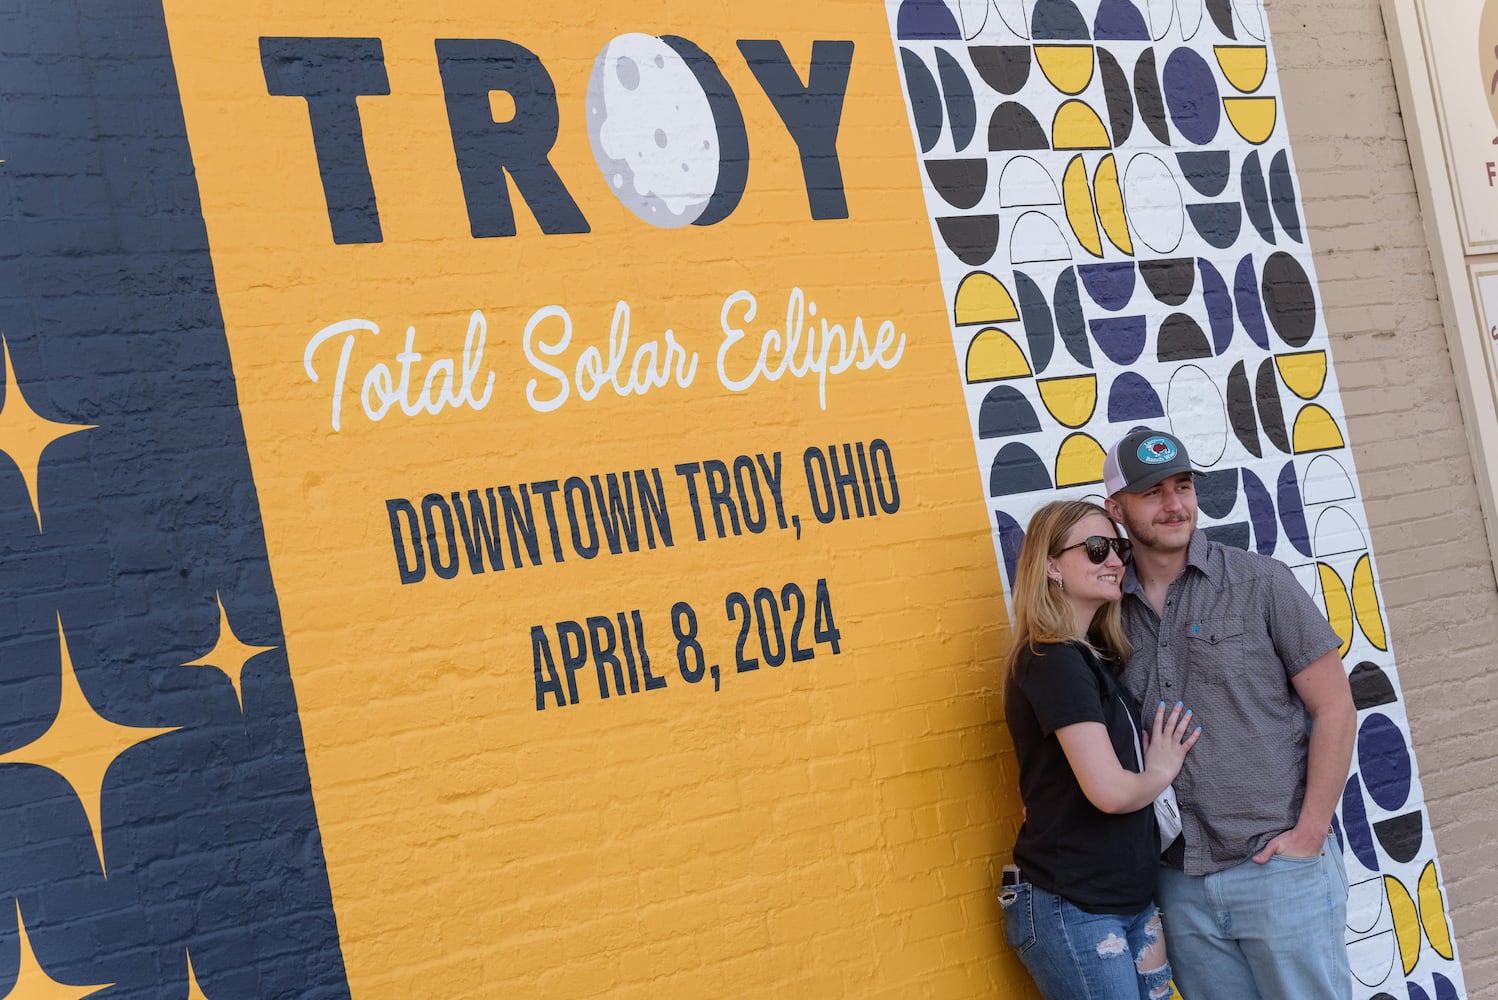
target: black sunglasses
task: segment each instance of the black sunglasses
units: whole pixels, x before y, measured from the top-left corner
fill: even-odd
[[[1083,547],[1090,561],[1095,564],[1105,563],[1110,548],[1116,552],[1121,560],[1127,562],[1131,556],[1132,542],[1125,538],[1092,535],[1079,542],[1061,549],[1056,554],[1056,558],[1073,548]]]

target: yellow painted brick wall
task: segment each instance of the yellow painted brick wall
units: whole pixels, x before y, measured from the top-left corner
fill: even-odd
[[[0,918],[0,989],[27,998],[54,984],[155,996],[962,998],[1035,995],[1003,937],[995,890],[1021,816],[994,668],[1006,645],[1004,495],[973,419],[988,388],[964,352],[976,328],[954,320],[953,249],[939,233],[905,72],[937,47],[899,34],[904,4],[558,4],[524,9],[465,0],[297,3],[39,2],[0,16],[6,267],[0,486],[0,682],[0,794],[17,837],[0,845],[0,903],[15,905],[17,934]],[[1471,997],[1498,997],[1488,724],[1495,593],[1375,0],[1265,0],[1287,122],[1334,378],[1324,398],[1351,439],[1388,630],[1395,638],[1421,780],[1410,808],[1428,808]],[[616,196],[589,140],[595,58],[628,32],[645,53],[675,35],[710,55],[744,118],[750,164],[738,203],[712,226],[656,227]],[[467,146],[450,123],[437,39],[508,39],[528,52],[525,101],[488,98],[482,131],[555,100],[559,127],[534,126],[579,218],[491,169],[516,204],[514,235],[483,234],[459,174]],[[658,470],[674,539],[593,552],[564,505],[605,502],[589,477]],[[763,378],[744,388],[717,367],[727,325],[749,333],[727,370],[748,372],[763,338],[780,352],[787,327],[853,326],[866,329],[863,362],[826,378]],[[835,136],[845,213],[804,173],[787,89],[837,76],[834,42],[853,45]],[[619,301],[630,303],[628,360],[647,339],[698,354],[695,376],[642,392],[580,392],[589,365],[602,367]],[[716,526],[698,462],[780,459],[761,530]],[[603,653],[565,659],[569,623],[591,632],[637,611],[650,660],[612,688]],[[488,490],[535,483],[536,556],[473,536]],[[818,519],[817,455],[888,455],[882,478],[854,475],[843,496],[875,505]],[[355,150],[329,184],[367,172],[373,203],[331,210],[317,154]],[[771,85],[743,42],[778,42],[796,79]],[[803,594],[802,661],[792,658],[793,583]],[[966,18],[1034,4],[951,4]],[[783,639],[741,625],[779,613]],[[413,383],[397,392],[408,326]],[[545,526],[543,492],[560,512],[555,544]],[[1069,435],[1050,415],[1042,447]]]

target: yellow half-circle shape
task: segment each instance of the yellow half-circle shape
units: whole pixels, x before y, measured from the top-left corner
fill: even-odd
[[[1037,384],[1040,396],[1049,413],[1062,425],[1072,428],[1082,427],[1091,419],[1096,409],[1098,395],[1096,374],[1040,380]]]
[[[1308,404],[1299,413],[1295,419],[1293,433],[1293,450],[1295,454],[1336,449],[1345,447],[1345,439],[1331,414],[1318,404]]]
[[[1267,75],[1267,46],[1214,46],[1214,53],[1226,79],[1237,90],[1244,93],[1256,91],[1263,83]]]
[[[1096,169],[1094,176],[1094,186],[1097,212],[1103,230],[1113,245],[1127,255],[1133,256],[1134,251],[1126,220],[1124,204],[1114,155],[1110,153],[1103,157]]]
[[[1259,145],[1265,142],[1273,132],[1277,117],[1277,100],[1273,97],[1225,97],[1222,102],[1230,122],[1239,135],[1251,144]]]
[[[1032,372],[1023,353],[1015,341],[1000,329],[988,328],[981,331],[969,345],[966,358],[966,380],[970,383],[1028,377]]]
[[[1102,257],[1102,243],[1087,178],[1086,168],[1081,154],[1076,154],[1069,163],[1064,173],[1062,186],[1066,215],[1079,244],[1095,257]]]
[[[1096,440],[1083,433],[1074,433],[1063,442],[1057,454],[1055,480],[1057,488],[1102,482],[1103,476],[1104,450]]]
[[[1053,148],[1057,150],[1111,149],[1111,142],[1106,129],[1096,111],[1082,101],[1073,99],[1063,103],[1053,118],[1052,139]]]
[[[987,272],[975,271],[963,278],[954,297],[954,320],[957,325],[985,324],[1012,322],[1020,318],[1012,296],[1003,283]]]
[[[1387,651],[1388,647],[1385,627],[1382,619],[1369,555],[1365,554],[1357,561],[1352,578],[1352,600],[1358,624],[1372,645],[1382,651]]]
[[[1287,387],[1296,395],[1305,400],[1315,399],[1324,386],[1328,370],[1326,353],[1321,350],[1301,353],[1277,355],[1275,359],[1278,370]]]
[[[1326,564],[1317,562],[1324,602],[1329,624],[1341,640],[1340,655],[1345,655],[1350,648],[1353,635],[1353,612],[1346,588],[1336,571]]]
[[[1070,95],[1080,94],[1091,81],[1094,70],[1093,48],[1089,45],[1057,45],[1048,44],[1034,46],[1034,51],[1041,69],[1048,81],[1060,91]]]
[[[1415,903],[1408,891],[1395,876],[1385,875],[1384,879],[1402,960],[1404,975],[1409,975],[1418,963],[1421,944],[1420,928]]]
[[[1432,948],[1438,954],[1449,961],[1454,958],[1451,934],[1446,917],[1444,901],[1434,863],[1430,861],[1426,864],[1419,877],[1417,890],[1421,923]]]

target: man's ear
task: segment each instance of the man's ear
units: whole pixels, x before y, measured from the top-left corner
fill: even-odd
[[[1123,513],[1120,503],[1112,496],[1104,499],[1104,508],[1115,521],[1123,521]]]

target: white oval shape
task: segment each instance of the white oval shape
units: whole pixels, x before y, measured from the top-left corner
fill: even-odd
[[[1183,365],[1170,378],[1165,406],[1172,432],[1185,444],[1193,465],[1205,468],[1212,468],[1224,457],[1229,431],[1229,421],[1223,393],[1205,371],[1195,365]]]
[[[1158,253],[1166,254],[1173,253],[1181,243],[1185,225],[1185,208],[1180,186],[1171,170],[1160,158],[1148,153],[1140,153],[1132,157],[1125,171],[1123,190],[1126,211],[1131,230],[1139,241]]]

